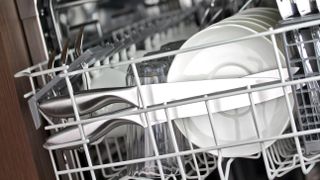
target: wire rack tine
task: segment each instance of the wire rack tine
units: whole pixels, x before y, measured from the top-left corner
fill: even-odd
[[[172,119],[169,117],[169,113],[168,109],[165,109],[166,119],[167,120],[170,133],[169,135],[173,144],[174,150],[176,153],[180,151],[179,150],[176,137],[173,127],[172,123]],[[179,169],[180,172],[183,180],[186,180],[186,176],[183,164],[182,163],[181,157],[179,156],[177,156],[177,158]]]
[[[247,8],[254,0],[249,0],[240,8],[239,12],[241,12]]]
[[[73,107],[73,109],[76,121],[81,121],[80,116],[78,110],[78,109],[74,96],[73,88],[68,75],[67,77],[66,75],[65,80],[67,85],[68,91]],[[84,143],[83,146],[85,153],[88,165],[91,167],[93,166],[92,161],[87,143]],[[78,125],[80,136],[81,134],[81,139],[84,140],[86,139],[86,136],[84,132],[83,125],[79,124],[81,125]],[[96,176],[94,171],[92,170],[90,170],[90,175],[91,173],[92,180],[96,180]]]
[[[159,156],[159,151],[156,143],[155,136],[154,132],[150,123],[150,120],[147,113],[145,113],[142,115],[144,120],[144,117],[146,121],[144,122],[148,125],[147,126],[149,133],[150,138],[151,136],[151,141],[155,155],[155,156]],[[146,107],[144,102],[146,102],[145,99],[145,95],[142,93],[141,88],[141,84],[139,76],[135,63],[132,63],[131,65],[133,72],[136,84],[138,88],[139,97],[140,97],[143,109],[144,109],[148,108]],[[162,163],[161,162],[160,160],[156,160],[158,167],[158,169],[160,174],[161,180],[165,180]]]

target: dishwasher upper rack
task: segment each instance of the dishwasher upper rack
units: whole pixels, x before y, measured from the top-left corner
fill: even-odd
[[[112,32],[109,37],[97,41],[105,43],[88,49],[76,59],[74,54],[75,50],[74,48],[66,52],[67,55],[72,61],[69,67],[65,66],[45,70],[45,66],[47,65],[48,61],[43,62],[19,72],[15,76],[22,76],[25,74],[30,74],[29,80],[34,81],[38,76],[42,76],[38,80],[38,84],[32,82],[32,92],[27,93],[25,97],[33,96],[28,101],[31,110],[35,125],[38,128],[41,124],[40,118],[36,110],[36,101],[47,96],[50,91],[55,90],[60,91],[66,88],[65,81],[59,76],[54,75],[65,70],[69,72],[81,69],[84,66],[92,67],[97,61],[102,61],[124,49],[130,48],[135,43],[143,41],[144,39],[148,39],[155,34],[160,33],[170,27],[180,26],[186,21],[188,22],[192,15],[199,7],[196,7],[185,10],[178,10],[166,13],[158,17],[150,17]],[[46,77],[48,75],[55,77],[48,83]],[[55,57],[55,61],[60,61],[61,57],[61,53]],[[76,75],[72,77],[72,83],[81,76]],[[129,35],[124,33],[129,30]],[[131,29],[138,29],[134,31]],[[120,35],[120,40],[118,35]]]
[[[181,151],[177,151],[174,153],[161,155],[157,155],[153,157],[139,159],[93,166],[78,168],[67,170],[54,170],[57,176],[64,174],[87,171],[90,171],[94,180],[94,170],[152,160],[157,160],[170,157],[177,158],[182,155],[193,154],[201,152],[206,152],[210,150],[218,149],[256,143],[260,143],[262,147],[261,151],[258,155],[250,158],[262,156],[266,167],[266,173],[270,179],[281,176],[293,169],[299,166],[306,175],[319,160],[319,154],[311,156],[304,156],[304,150],[299,141],[298,137],[310,134],[320,133],[320,129],[306,130],[299,131],[296,127],[293,114],[289,113],[292,131],[279,136],[267,138],[258,138],[254,140],[238,142],[237,143],[218,145],[218,146]],[[173,102],[165,102],[162,104],[149,107],[128,113],[120,113],[99,118],[83,119],[80,120],[79,114],[76,118],[76,121],[63,124],[50,125],[45,127],[46,130],[69,127],[70,126],[78,126],[79,130],[83,132],[83,125],[92,122],[101,121],[132,114],[142,114],[157,110],[162,110],[185,104],[199,102],[205,102],[217,98],[231,96],[237,94],[248,94],[265,89],[276,88],[282,87],[285,92],[287,92],[287,87],[292,85],[305,83],[307,82],[320,80],[319,75],[301,80],[283,81],[280,83],[242,90],[238,90],[230,92],[223,92],[218,95],[206,95],[185,100]],[[200,46],[183,49],[131,60],[127,62],[123,62],[110,65],[105,65],[98,67],[87,68],[70,72],[65,72],[59,75],[66,79],[70,95],[71,100],[74,106],[75,114],[77,114],[77,107],[73,95],[72,86],[68,82],[69,76],[106,68],[125,65],[131,65],[135,70],[135,64],[141,62],[164,57],[201,49],[240,41],[265,36],[271,36],[272,42],[275,48],[275,55],[278,63],[279,73],[282,74],[280,61],[275,38],[275,34],[279,34],[288,31],[304,27],[317,26],[320,24],[320,20],[315,20],[308,22],[303,22],[298,24],[276,29],[271,29],[268,31],[257,34],[228,41],[211,43]],[[220,153],[218,157],[218,169],[221,179],[228,179],[228,175],[233,158],[227,159],[227,166],[225,169],[222,165],[223,158]],[[89,142],[82,132],[82,141],[69,143],[48,147],[49,152],[77,144],[82,145],[86,147]],[[266,149],[263,148],[264,142],[277,140],[276,144]],[[27,77],[40,76],[50,72],[46,71],[45,72],[33,74],[22,74]],[[182,167],[179,166],[182,179],[187,179]],[[166,179],[163,174],[160,174],[161,179]],[[136,79],[139,79],[138,74],[135,73]],[[288,99],[288,93],[284,94]],[[250,106],[255,107],[254,102]],[[87,157],[91,156],[86,152]],[[291,106],[288,102],[286,106]],[[199,175],[197,179],[202,179]],[[64,69],[69,68],[66,65]],[[172,121],[169,118],[168,123]],[[90,157],[86,160],[90,161]],[[139,81],[136,82],[139,86]]]
[[[42,26],[45,27],[44,33],[46,34],[46,38],[47,46],[51,48],[48,49],[53,49],[61,52],[63,45],[63,40],[65,37],[69,37],[71,31],[78,29],[81,25],[86,24],[94,28],[97,34],[101,39],[105,33],[114,31],[128,24],[132,24],[146,16],[154,16],[154,14],[148,14],[146,6],[142,9],[143,1],[125,1],[128,3],[124,4],[124,9],[120,13],[118,12],[113,13],[113,9],[110,1],[102,0],[84,0],[76,1],[78,0],[65,1],[49,0],[47,1],[39,2],[40,11],[41,11],[40,17],[42,22]],[[178,0],[170,1],[161,1],[159,6],[163,6],[161,14],[156,14],[159,15],[177,9],[185,9]],[[81,20],[76,20],[76,22],[72,23],[72,20],[65,22],[65,19],[68,15],[68,11],[76,12],[76,8],[78,10],[83,10],[86,17],[80,21]],[[106,21],[101,21],[95,16],[93,16],[94,13],[90,12],[91,13],[86,12],[87,8],[84,7],[90,7],[95,9],[95,13],[101,13],[100,10],[104,11],[107,19]],[[106,6],[110,7],[112,12],[103,10]],[[86,39],[89,41],[89,46],[97,42],[90,42],[93,39]],[[62,15],[65,18],[61,18]]]

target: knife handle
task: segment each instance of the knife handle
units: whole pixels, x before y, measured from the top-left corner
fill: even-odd
[[[104,107],[119,103],[123,103],[128,105],[130,107],[138,107],[134,102],[135,95],[133,90],[133,93],[127,93],[131,91],[126,88],[122,88],[119,90],[109,90],[109,91],[105,89],[88,91],[83,93],[75,94],[74,96],[78,109],[79,115],[83,115],[90,114]],[[42,112],[50,117],[57,118],[70,118],[75,116],[73,106],[71,100],[69,96],[60,96],[58,97],[54,97],[48,100],[42,101],[44,102],[39,103],[39,108]],[[127,99],[133,99],[132,102]],[[131,89],[134,90],[136,89]]]

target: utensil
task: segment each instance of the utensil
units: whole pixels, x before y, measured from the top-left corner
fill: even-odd
[[[68,38],[65,42],[62,50],[60,60],[61,58],[61,63],[64,64],[66,63],[68,52],[69,41]],[[55,60],[56,53],[55,50],[53,50],[49,58],[47,66],[47,69],[51,69],[54,68]],[[48,82],[52,80],[54,76],[53,74],[48,74],[47,79]]]
[[[302,42],[306,41],[303,36],[298,30],[294,30],[293,32],[295,40],[297,44],[298,53],[299,53],[301,60],[303,69],[306,77],[308,77],[312,76],[319,71],[318,69],[319,67],[316,62],[312,62],[310,61],[310,57],[316,55],[313,53],[317,53],[317,57],[319,57],[319,50],[316,48],[314,48],[316,51],[311,53],[313,54],[311,56],[310,52],[308,55],[307,49],[312,49],[313,52],[313,46],[309,47],[308,47],[303,43]],[[316,116],[315,118],[320,119],[320,96],[319,92],[320,88],[318,82],[312,81],[307,83],[306,83],[308,90],[309,97],[313,111]],[[318,29],[314,28],[312,29],[313,33],[310,31],[307,32],[312,34],[312,36],[318,38]]]
[[[263,72],[240,78],[215,79],[211,80],[194,81],[184,82],[168,83],[145,85],[141,86],[141,91],[146,95],[145,105],[150,106],[172,101],[221,91],[231,89],[242,87],[255,84],[279,80],[277,70],[273,70],[271,71]],[[101,108],[117,102],[121,103],[125,103],[136,107],[140,107],[140,101],[138,97],[138,91],[137,87],[128,87],[130,88],[100,89],[94,89],[81,92],[75,93],[75,99],[78,105],[78,110],[80,115],[84,115],[92,113],[100,109]],[[74,113],[71,101],[70,101],[69,96],[65,95],[66,96],[59,96],[40,102],[39,107],[43,113],[51,117],[62,118],[74,117]],[[219,112],[241,107],[248,106],[248,103],[246,95],[240,95],[231,98],[235,100],[238,99],[243,101],[233,104],[227,102],[230,98],[226,98],[224,101],[220,100],[219,105],[213,112]],[[270,90],[259,92],[256,100],[259,103],[282,96],[281,93],[277,94],[279,90]],[[157,80],[148,80],[156,83]],[[199,110],[196,114],[200,114],[201,110]]]
[[[80,29],[75,40],[75,58],[77,58],[82,54],[82,50],[84,34],[84,26],[80,27]]]
[[[301,69],[296,73],[290,73],[290,80],[304,79],[311,77],[318,76],[320,71],[319,58],[319,25],[314,26],[297,28],[283,33],[284,44],[286,49],[286,54],[288,70],[292,67],[297,67]],[[295,113],[295,121],[298,131],[305,131],[318,129],[320,120],[319,111],[319,96],[319,80],[314,81],[310,81],[303,83],[292,85],[293,95],[295,102],[295,109],[298,109]],[[319,132],[314,134],[308,134],[300,137],[299,139],[305,156],[313,155],[319,153],[320,149],[319,142]],[[292,19],[289,21],[283,21],[280,23],[281,27],[285,28],[291,25],[296,25],[308,19],[309,20],[318,19],[318,15],[311,15],[306,17]]]
[[[54,63],[56,54],[55,50],[53,50],[50,55],[48,62],[47,67],[48,70],[53,68],[54,67]],[[51,81],[53,78],[53,73],[52,75],[51,73],[47,75],[47,82]]]
[[[69,39],[67,39],[64,44],[63,49],[61,53],[61,61],[62,65],[65,65],[67,61],[68,57],[69,45]]]
[[[54,65],[54,62],[56,54],[55,50],[53,50],[50,55],[47,66],[47,69],[51,69]]]
[[[120,87],[125,87],[126,85],[126,73],[123,72],[117,69],[105,68],[100,71],[98,76],[94,78],[91,79],[91,86],[90,84],[91,89],[111,88]],[[98,116],[99,114],[103,114],[107,112],[115,112],[119,110],[119,109],[123,109],[127,108],[127,104],[115,104],[113,105],[107,106],[102,108],[94,113],[94,116]],[[115,128],[108,134],[107,133],[106,137],[122,137],[126,135],[127,133],[127,127],[128,126],[124,125],[123,126]]]
[[[315,41],[314,44],[315,55],[318,57],[320,57],[320,40],[319,42],[320,38],[320,27],[318,26],[314,26],[312,27],[311,28],[311,32],[312,38],[313,40],[317,40],[319,41]]]
[[[180,99],[197,95],[194,92],[198,91],[198,95],[207,93],[220,92],[232,88],[246,86],[253,83],[269,82],[278,79],[275,71],[270,71],[268,72],[260,73],[243,78],[229,79],[221,79],[201,81],[189,82],[174,83],[167,83],[147,85],[143,85],[142,88],[143,93],[148,97],[153,97],[146,100],[146,106],[154,104],[162,103],[167,101]],[[85,134],[92,141],[93,141],[102,137],[100,135],[107,133],[104,129],[108,130],[113,129],[109,126],[116,127],[120,124],[131,123],[146,127],[142,120],[140,115],[132,115],[112,120],[99,121],[83,125]],[[83,99],[78,94],[74,95],[79,107],[84,107],[82,104],[83,101],[92,98],[92,94],[100,99],[111,94],[112,97],[118,96],[118,100],[126,100],[128,104],[132,104],[136,108],[140,104],[136,88],[132,88],[106,92],[92,92],[85,94],[85,98]],[[216,101],[211,101],[214,113],[224,111],[241,107],[245,107],[250,105],[247,95],[239,95],[235,96],[223,98]],[[170,109],[171,118],[176,119],[207,114],[207,113],[204,103],[196,103],[187,105]],[[54,144],[58,144],[75,141],[80,139],[80,135],[77,127],[72,127],[50,137],[47,141],[47,146]],[[57,116],[56,112],[61,111],[57,107],[61,108],[61,110],[69,109],[71,105],[69,97],[60,97],[55,99],[52,101],[48,101],[43,104],[40,104],[40,108],[45,110],[47,114],[53,114]],[[265,102],[283,96],[281,89],[273,89],[254,93],[254,99],[257,104]],[[148,113],[152,119],[151,124],[158,124],[162,122],[166,122],[166,114],[162,111],[157,111]],[[130,111],[137,109],[132,107],[126,110]],[[69,104],[69,107],[62,107],[59,105],[66,105]],[[92,104],[89,104],[88,108],[92,108]],[[47,112],[51,109],[55,111]],[[172,95],[173,91],[177,94]],[[90,101],[94,103],[98,101]],[[59,116],[63,116],[60,112]],[[229,103],[231,102],[238,102],[236,103]],[[105,132],[99,132],[103,130]]]

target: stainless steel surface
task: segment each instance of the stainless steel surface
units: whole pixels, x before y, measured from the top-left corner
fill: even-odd
[[[308,173],[319,159],[319,153],[311,156],[306,156],[303,146],[298,142],[298,137],[319,133],[319,129],[303,130],[297,129],[293,121],[293,114],[289,111],[291,130],[281,135],[266,138],[259,135],[261,130],[256,126],[257,139],[237,142],[202,148],[194,147],[189,140],[189,149],[182,149],[175,147],[173,151],[161,153],[157,139],[152,139],[150,148],[155,152],[150,157],[128,160],[124,157],[114,161],[110,157],[116,153],[121,154],[119,149],[127,147],[116,145],[116,152],[107,147],[110,143],[101,143],[109,137],[105,136],[115,128],[125,124],[132,124],[145,127],[152,137],[157,137],[157,131],[151,130],[156,123],[153,119],[157,119],[156,111],[163,111],[163,122],[170,124],[175,117],[169,109],[174,109],[178,106],[188,106],[195,103],[202,103],[208,106],[213,100],[221,98],[229,98],[236,95],[249,95],[249,105],[253,111],[253,116],[257,119],[257,112],[254,112],[255,104],[259,102],[252,99],[252,94],[271,89],[279,88],[284,91],[277,95],[283,95],[287,98],[290,91],[288,86],[292,85],[305,84],[311,89],[317,87],[312,84],[320,79],[316,76],[298,80],[291,80],[287,81],[281,76],[281,81],[253,86],[238,88],[211,94],[209,92],[194,94],[193,92],[181,99],[165,98],[155,101],[142,99],[153,93],[157,97],[161,97],[161,92],[144,91],[145,86],[141,85],[142,82],[137,81],[139,74],[134,74],[134,79],[138,82],[137,87],[103,92],[104,90],[88,91],[84,93],[74,93],[76,87],[71,77],[78,74],[88,77],[82,83],[89,81],[94,77],[93,72],[100,71],[110,68],[120,69],[124,65],[130,65],[134,68],[138,62],[148,63],[154,59],[215,46],[241,41],[262,36],[271,37],[277,59],[279,62],[275,35],[284,32],[308,26],[318,26],[319,20],[302,22],[298,24],[256,34],[251,36],[239,38],[224,42],[215,42],[191,48],[172,51],[150,56],[128,60],[126,49],[130,46],[125,46],[104,57],[95,59],[94,67],[83,63],[80,69],[75,70],[66,66],[45,70],[41,69],[46,63],[40,64],[17,74],[17,76],[29,76],[33,90],[25,96],[34,95],[33,112],[41,114],[47,121],[46,130],[55,129],[58,133],[50,138],[45,146],[49,150],[57,180],[62,177],[75,175],[82,180],[86,171],[90,172],[91,179],[118,179],[122,177],[121,173],[125,173],[126,166],[139,163],[143,164],[153,161],[156,169],[160,169],[157,176],[163,180],[171,178],[167,176],[163,164],[166,159],[174,159],[179,162],[173,164],[181,176],[173,177],[179,179],[204,179],[211,172],[216,169],[221,180],[232,179],[230,171],[234,158],[228,159],[220,157],[198,156],[212,150],[219,150],[231,147],[240,147],[246,144],[253,144],[260,143],[262,152],[245,158],[255,159],[262,157],[268,178],[272,179],[283,176],[295,168],[300,167],[303,173]],[[39,88],[31,78],[45,76],[47,74],[56,74],[62,80],[66,80],[67,96],[54,97],[49,94],[50,99],[42,98],[38,107],[34,106],[40,98],[36,98],[51,92],[50,88],[37,94]],[[65,167],[56,166],[56,160],[51,152],[61,151],[82,152],[84,164],[74,161],[75,167],[67,163]],[[71,7],[89,3],[97,3],[95,0],[72,2],[65,4],[60,3],[56,6],[51,6],[51,13],[55,17],[54,11],[67,9]],[[115,112],[105,111],[106,115],[95,112],[103,107],[113,105],[119,102],[125,104],[131,104],[132,108],[124,109]],[[68,132],[73,132],[77,134],[76,139],[60,143],[49,143],[53,138],[60,136],[69,137]],[[75,54],[81,57],[79,45],[83,38],[79,35],[75,43],[75,51],[67,50],[67,55]],[[153,48],[157,48],[157,36],[161,39],[165,29],[161,29],[156,35],[151,35],[150,39],[153,44]],[[170,132],[167,138],[174,142],[180,139],[172,135],[174,128],[172,124],[165,129]],[[179,96],[178,92],[187,91],[179,88],[177,84],[172,91],[173,96]],[[121,54],[120,62],[111,62],[113,54]],[[268,148],[263,148],[265,142],[277,140],[275,144]],[[307,66],[306,72],[311,72],[312,68],[307,69],[312,63],[307,59],[302,66]],[[312,32],[315,40],[319,38],[317,27]],[[99,125],[92,131],[88,131],[88,127],[94,124]],[[107,159],[103,159],[103,155],[106,151],[111,153]],[[61,31],[60,27],[55,27],[60,22],[54,22],[54,29]],[[300,46],[300,55],[303,55],[303,42]],[[63,59],[66,55],[63,53],[55,59]],[[99,164],[94,153],[92,147],[94,147],[98,156]],[[191,170],[184,168],[188,163],[192,166]],[[278,63],[280,75],[284,71]],[[211,115],[210,107],[204,114]],[[156,8],[157,12],[150,13],[161,13],[161,8]],[[221,9],[217,11],[224,15],[225,11]],[[319,47],[318,42],[314,40],[314,46]],[[99,63],[103,59],[109,63]],[[104,47],[106,41],[100,41]],[[101,38],[102,30],[97,35]],[[192,83],[186,89],[191,89]],[[60,16],[56,21],[61,21]],[[290,104],[285,108],[290,109]],[[158,88],[163,88],[159,84]]]
[[[126,89],[118,90],[114,93],[110,93],[106,90],[92,90],[79,94],[75,94],[76,101],[78,105],[80,115],[84,115],[92,113],[104,107],[117,103],[124,103],[135,107],[138,105],[131,102],[139,102],[135,97],[137,96],[137,92],[135,88],[128,88]],[[61,96],[63,97],[58,97],[47,100],[39,105],[40,109],[46,114],[51,117],[64,118],[74,117],[73,108],[68,96]],[[125,92],[125,96],[123,96],[123,92]]]
[[[54,64],[56,53],[57,52],[53,51],[52,52],[50,55],[47,66],[47,69],[52,69],[54,66]]]
[[[84,30],[84,28],[86,27],[82,26],[79,31],[77,36],[75,40],[75,58],[77,58],[81,55],[83,50],[82,46],[83,46]]]
[[[68,59],[69,45],[69,39],[67,39],[64,43],[63,48],[61,54],[61,64],[64,65],[65,65]]]
[[[317,30],[317,26],[311,26],[307,28],[298,28],[294,30],[287,32],[283,34],[286,52],[287,60],[288,67],[301,67],[300,71],[296,73],[291,73],[290,76],[291,79],[302,79],[319,75],[319,65],[317,49],[317,42],[319,41],[318,37],[315,32]],[[298,129],[304,131],[310,129],[316,129],[319,121],[319,86],[318,81],[310,81],[310,82],[292,86],[295,99],[295,104],[297,108],[296,117],[296,122]],[[319,152],[318,139],[318,134],[304,136],[300,139],[306,155],[315,153]],[[289,21],[286,23],[293,24],[298,23],[304,20],[304,18],[312,18],[317,19],[318,15],[309,15],[309,16],[297,18]]]
[[[293,31],[296,42],[296,43],[300,44],[297,46],[299,53],[300,57],[302,60],[302,65],[306,76],[312,76],[312,74],[316,73],[316,67],[312,66],[309,59],[311,57],[310,53],[308,56],[306,46],[303,42],[304,42],[306,37],[303,38],[303,34],[296,30],[297,31]],[[307,82],[308,89],[310,93],[310,99],[312,103],[311,107],[312,106],[316,115],[319,116],[318,119],[320,119],[320,91],[319,93],[320,88],[318,82],[309,82],[308,84]],[[311,31],[310,34],[311,36]]]

